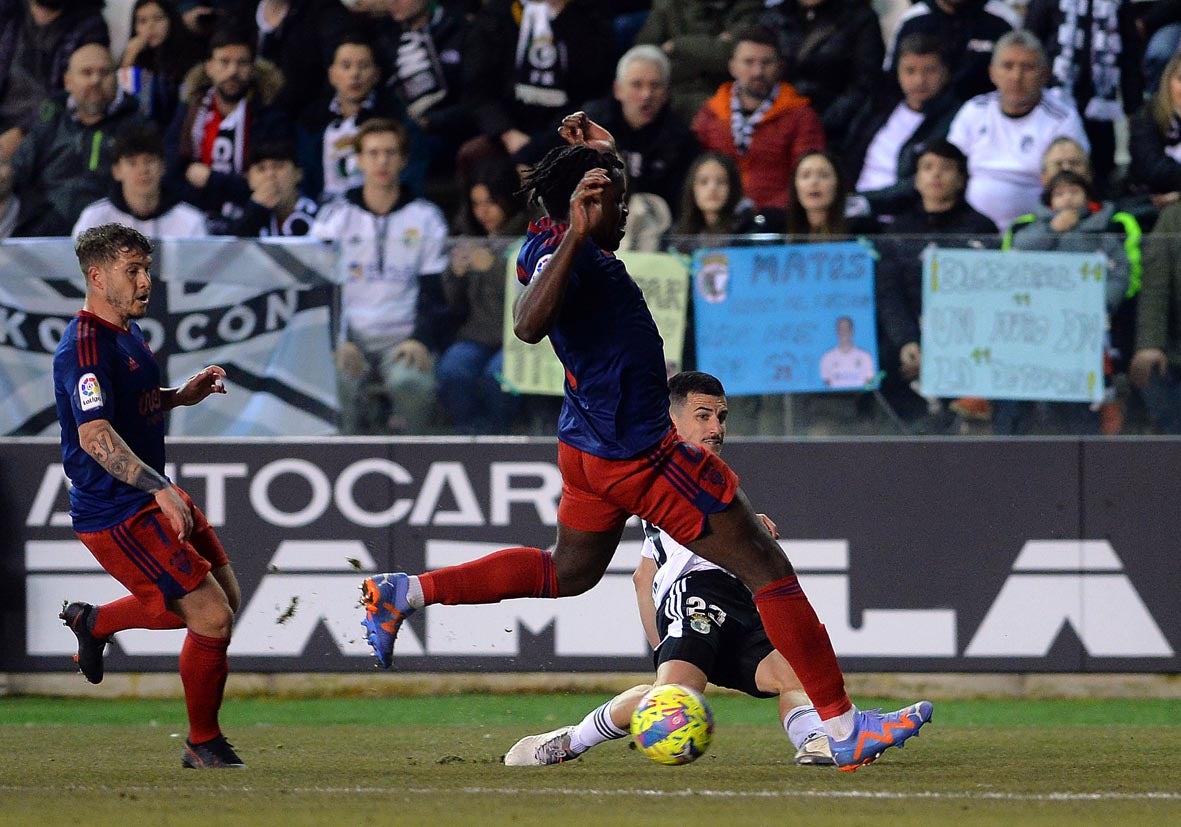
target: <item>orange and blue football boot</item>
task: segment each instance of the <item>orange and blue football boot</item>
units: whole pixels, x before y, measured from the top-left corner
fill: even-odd
[[[380,668],[387,669],[391,665],[394,645],[400,626],[415,611],[407,601],[409,577],[406,573],[388,573],[366,579],[361,585],[362,599],[366,612],[365,619],[360,622],[366,630],[366,639],[373,649]]]
[[[873,762],[888,748],[893,746],[902,747],[905,741],[913,736],[917,736],[921,727],[932,719],[933,705],[927,701],[921,701],[896,711],[882,715],[881,710],[856,711],[853,731],[849,738],[842,740],[830,739],[833,758],[840,770],[850,772]]]

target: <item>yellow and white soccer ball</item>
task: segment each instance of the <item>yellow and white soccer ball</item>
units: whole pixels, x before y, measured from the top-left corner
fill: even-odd
[[[654,761],[668,765],[678,765],[690,763],[704,754],[711,742],[714,724],[712,713],[702,696],[693,689],[678,684],[667,684],[653,687],[641,699],[633,713],[631,721],[631,732],[638,750]]]

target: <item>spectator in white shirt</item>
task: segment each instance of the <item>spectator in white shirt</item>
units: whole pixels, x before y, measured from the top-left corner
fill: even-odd
[[[1080,117],[1073,103],[1045,91],[1048,70],[1045,53],[1039,40],[1028,31],[1018,30],[1004,35],[996,44],[989,72],[997,91],[974,97],[961,108],[951,124],[948,139],[962,150],[968,159],[969,177],[967,200],[971,206],[991,219],[1003,231],[1018,216],[1031,212],[1038,206],[1041,193],[1041,158],[1055,138],[1071,137],[1089,152],[1089,143]]]
[[[118,223],[137,230],[149,238],[198,238],[208,235],[203,211],[180,199],[179,193],[163,186],[165,164],[163,138],[153,124],[136,124],[121,130],[114,143],[111,171],[115,184],[109,196],[98,200],[84,208],[72,230],[74,240],[85,230],[108,223]]]

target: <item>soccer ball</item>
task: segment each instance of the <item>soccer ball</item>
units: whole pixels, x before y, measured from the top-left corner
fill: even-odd
[[[631,730],[637,749],[649,758],[661,764],[678,765],[690,763],[705,753],[712,739],[714,722],[712,714],[703,697],[693,689],[677,684],[654,686],[640,700],[632,715]]]

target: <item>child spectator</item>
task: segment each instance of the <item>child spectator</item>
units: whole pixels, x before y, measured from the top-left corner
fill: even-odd
[[[163,185],[165,166],[163,139],[154,124],[132,125],[123,130],[115,140],[111,173],[115,184],[110,195],[85,207],[73,228],[72,237],[76,240],[84,230],[110,223],[118,223],[136,230],[151,239],[205,237],[207,233],[203,212],[183,201],[174,188],[166,191]]]
[[[936,240],[941,247],[966,247],[995,246],[999,241],[998,228],[991,220],[971,207],[964,198],[968,179],[967,160],[961,150],[944,138],[928,143],[918,156],[914,185],[919,201],[897,215],[889,225],[889,235],[874,239],[879,258],[875,273],[875,286],[880,362],[884,375],[880,388],[883,399],[903,422],[918,431],[943,430],[949,425],[940,405],[923,398],[916,389],[922,362],[920,333],[922,309],[922,251]],[[966,398],[954,401],[956,412],[964,416],[992,413],[987,399]]]
[[[1006,238],[1006,249],[1072,252],[1101,252],[1107,260],[1106,307],[1109,318],[1118,310],[1127,295],[1139,291],[1141,230],[1132,215],[1118,211],[1112,202],[1097,202],[1091,179],[1071,171],[1062,171],[1052,177],[1043,190],[1041,207],[1033,213],[1016,219]],[[1049,406],[1055,417],[1055,430],[1073,433],[1117,433],[1122,422],[1118,409],[1083,403],[1059,403]],[[1008,434],[1027,432],[1031,426],[1029,418],[1036,406],[1030,402],[998,401],[993,404],[994,432]],[[1106,403],[1115,401],[1111,375],[1112,356],[1109,339]]]
[[[318,210],[317,202],[301,193],[299,187],[303,175],[296,163],[294,146],[288,142],[277,141],[258,145],[253,151],[246,178],[251,190],[251,197],[245,208],[244,216],[233,225],[229,234],[245,237],[305,236],[309,233]]]

